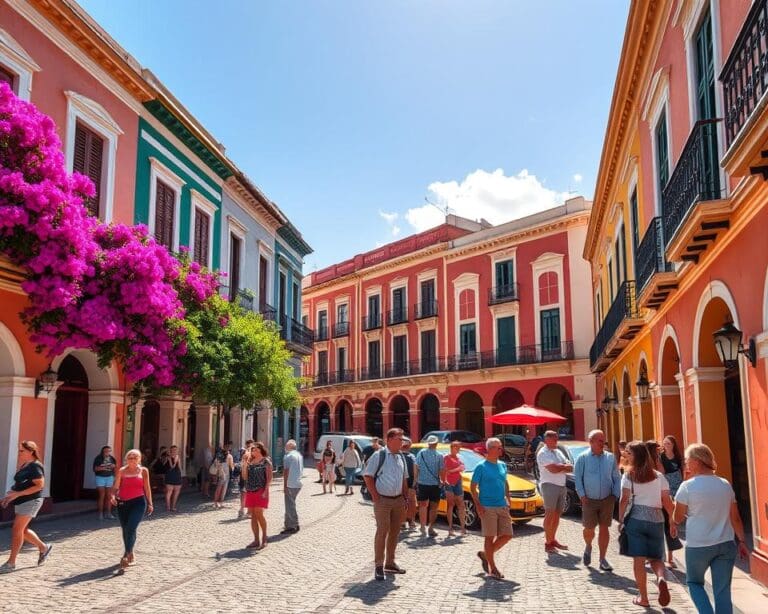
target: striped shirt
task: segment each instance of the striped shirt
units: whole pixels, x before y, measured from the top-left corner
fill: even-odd
[[[381,495],[391,497],[396,496],[403,493],[403,482],[407,477],[407,470],[404,457],[401,453],[391,453],[385,448],[381,448],[372,455],[368,461],[362,475],[372,477],[378,472],[375,482],[376,491]],[[378,470],[381,462],[380,458],[382,454],[386,455],[380,472]]]

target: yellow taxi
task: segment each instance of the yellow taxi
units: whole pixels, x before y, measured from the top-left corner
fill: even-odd
[[[508,473],[507,478],[510,495],[510,513],[512,520],[515,524],[525,524],[535,517],[544,516],[544,505],[543,498],[539,493],[534,482]],[[476,466],[484,461],[485,457],[469,449],[461,448],[458,454],[465,467],[462,477],[464,496],[466,527],[472,529],[479,528],[480,520],[471,495],[470,486],[473,472]],[[438,508],[438,514],[445,516],[447,511],[447,504],[444,496],[440,501]],[[410,449],[415,456],[422,449],[428,447],[424,443],[414,443]],[[450,451],[450,446],[445,444],[438,444],[437,449],[445,457]],[[454,511],[454,523],[459,521]]]

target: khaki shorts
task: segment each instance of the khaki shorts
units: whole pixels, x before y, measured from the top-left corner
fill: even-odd
[[[566,493],[566,486],[562,486],[550,483],[542,483],[540,486],[540,490],[544,503],[544,507],[547,511],[552,510],[562,512],[565,503]]]
[[[598,500],[586,498],[586,503],[582,505],[582,522],[584,527],[588,529],[593,529],[597,526],[611,526],[616,497],[610,494],[607,498]]]
[[[509,507],[506,506],[502,507],[485,507],[483,516],[481,517],[482,533],[483,537],[494,537],[503,535],[507,535],[511,536],[513,533]]]

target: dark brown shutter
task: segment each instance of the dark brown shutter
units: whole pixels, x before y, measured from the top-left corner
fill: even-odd
[[[16,76],[11,72],[4,67],[0,65],[0,83],[6,83],[10,86],[11,90],[15,93],[15,86]]]
[[[172,250],[173,247],[174,225],[174,213],[175,191],[165,183],[158,179],[156,185],[155,237],[157,242]]]
[[[100,206],[104,141],[99,135],[77,122],[75,132],[73,170],[87,176],[93,181],[95,188],[95,197],[85,199],[84,203],[90,215],[98,217]]]
[[[194,248],[194,260],[204,266],[208,266],[209,242],[210,216],[195,208]]]
[[[230,267],[229,275],[230,283],[230,300],[234,300],[239,289],[240,257],[241,244],[240,239],[231,233],[230,238],[231,244]]]

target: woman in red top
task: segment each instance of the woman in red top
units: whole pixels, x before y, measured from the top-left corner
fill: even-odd
[[[111,496],[112,504],[117,506],[118,515],[121,526],[124,545],[124,554],[120,562],[121,571],[134,563],[134,556],[133,549],[136,541],[137,529],[145,513],[149,515],[153,512],[152,494],[148,469],[140,465],[141,455],[140,450],[132,449],[125,455],[126,465],[118,470]]]
[[[460,442],[452,442],[450,446],[450,453],[445,457],[446,481],[445,492],[447,504],[447,519],[449,530],[449,536],[454,536],[453,525],[453,509],[455,505],[461,528],[461,536],[466,535],[464,498],[463,485],[461,475],[464,471],[465,467],[458,454],[461,448]]]

